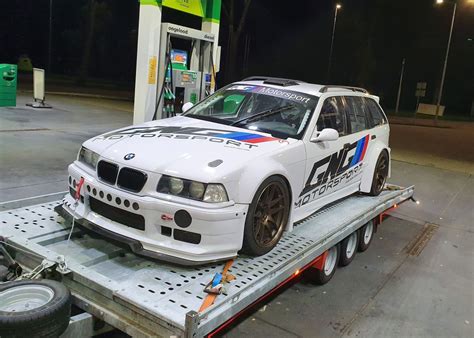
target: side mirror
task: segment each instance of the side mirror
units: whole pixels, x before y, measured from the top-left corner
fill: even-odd
[[[184,113],[193,107],[193,103],[189,102],[187,102],[183,104],[182,108],[182,112]]]
[[[310,142],[336,141],[339,137],[339,132],[334,129],[330,128],[326,128],[321,131],[320,132],[316,131],[315,132],[311,138]]]

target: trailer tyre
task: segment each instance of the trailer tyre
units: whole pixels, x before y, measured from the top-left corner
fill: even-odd
[[[367,250],[371,243],[374,236],[375,225],[374,220],[371,220],[365,224],[359,231],[359,237],[358,250],[359,252],[363,252]]]
[[[358,248],[359,242],[359,235],[358,231],[354,231],[354,232],[343,240],[340,245],[340,251],[339,266],[346,266],[350,264],[354,258]]]
[[[326,258],[325,264],[322,270],[316,269],[312,269],[310,276],[312,282],[318,285],[323,285],[327,283],[333,276],[336,270],[339,258],[340,252],[340,248],[339,243],[328,250],[328,255]]]
[[[4,284],[0,284],[0,337],[4,338],[35,337],[57,337],[65,331],[68,326],[70,318],[71,302],[71,298],[69,290],[62,284],[58,282],[50,280],[25,280],[21,281],[8,282]]]

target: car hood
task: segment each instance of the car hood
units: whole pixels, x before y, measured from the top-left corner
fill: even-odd
[[[294,139],[279,139],[264,133],[181,116],[167,119],[148,122],[141,125],[131,126],[107,133],[91,139],[85,142],[84,146],[98,153],[101,157],[126,166],[152,172],[208,182],[217,179],[223,179],[232,172],[240,169],[247,163],[267,153],[281,151],[290,144],[298,141]]]

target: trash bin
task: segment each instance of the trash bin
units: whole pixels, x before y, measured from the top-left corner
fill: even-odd
[[[16,106],[17,77],[17,65],[5,64],[0,64],[0,107],[12,106]]]

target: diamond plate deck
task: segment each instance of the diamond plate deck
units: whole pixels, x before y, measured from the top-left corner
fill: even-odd
[[[42,204],[6,211],[0,213],[0,235],[6,237],[8,242],[48,259],[55,259],[59,255],[64,255],[71,273],[65,276],[65,284],[72,287],[74,293],[86,298],[91,291],[104,297],[103,306],[113,306],[112,312],[117,316],[128,316],[122,319],[128,324],[141,326],[156,333],[157,325],[163,329],[162,335],[167,336],[171,332],[199,336],[205,335],[263,296],[289,277],[297,270],[305,266],[330,247],[370,220],[393,205],[413,196],[414,187],[393,191],[385,191],[379,197],[352,196],[328,207],[297,223],[293,232],[284,235],[274,250],[261,257],[238,257],[229,271],[238,278],[228,285],[228,295],[219,296],[214,305],[198,316],[198,323],[192,328],[186,327],[186,315],[191,311],[197,311],[206,295],[202,290],[216,272],[222,272],[223,264],[213,264],[197,267],[182,267],[160,262],[137,256],[118,244],[90,234],[77,227],[68,243],[67,237],[72,227],[52,210],[60,201]],[[95,300],[89,297],[88,301],[93,304]]]

